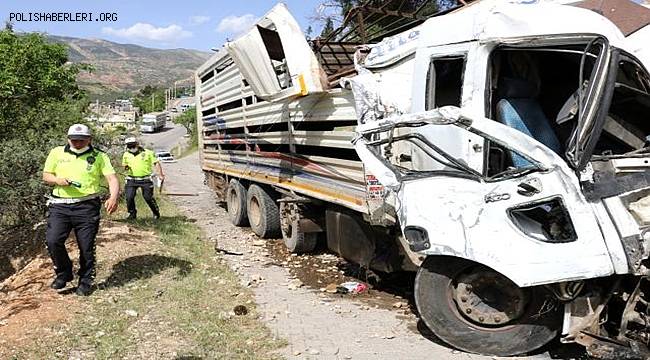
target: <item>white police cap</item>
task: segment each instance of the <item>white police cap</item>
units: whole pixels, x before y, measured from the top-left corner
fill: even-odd
[[[86,139],[90,137],[91,137],[91,132],[87,125],[81,124],[73,124],[69,129],[67,133],[68,138],[71,139]]]
[[[134,137],[128,137],[124,140],[125,144],[131,144],[138,143],[137,139]]]

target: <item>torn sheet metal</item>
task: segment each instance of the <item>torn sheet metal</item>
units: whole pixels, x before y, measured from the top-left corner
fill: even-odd
[[[590,10],[543,1],[515,1],[483,0],[446,15],[430,19],[421,25],[418,44],[418,48],[465,42],[474,40],[487,41],[512,37],[541,36],[547,36],[555,34],[601,34],[609,39],[611,44],[618,47],[623,46],[623,35],[615,24]]]
[[[409,84],[413,78],[414,62],[412,58],[401,63],[395,64],[389,68],[372,72],[363,66],[358,65],[361,50],[355,54],[355,65],[358,75],[351,77],[344,77],[340,79],[341,86],[352,90],[355,100],[355,107],[359,124],[373,122],[386,117],[409,113],[411,109],[411,90],[404,84]]]
[[[284,4],[280,3],[273,8],[259,20],[251,30],[234,41],[225,44],[226,49],[257,96],[269,101],[275,101],[294,96],[304,96],[310,93],[315,93],[324,91],[329,87],[325,74],[299,26]],[[285,71],[289,74],[290,84],[285,83],[282,87],[277,74]],[[282,81],[289,82],[289,78]],[[266,36],[264,40],[262,31]]]
[[[364,135],[374,132],[387,131],[394,128],[398,124],[406,125],[413,124],[436,124],[443,125],[455,123],[460,117],[460,110],[456,107],[443,107],[443,108],[421,113],[410,114],[401,116],[395,116],[388,118],[364,123],[357,126],[356,131],[359,135],[353,141],[355,149],[357,153],[364,165],[366,173],[370,173],[383,185],[396,192],[400,187],[399,175],[388,168],[384,162],[389,160],[383,159],[382,155],[375,152],[379,150],[370,150]]]

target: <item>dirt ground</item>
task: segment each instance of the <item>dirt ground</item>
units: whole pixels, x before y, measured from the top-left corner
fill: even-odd
[[[0,358],[7,358],[15,349],[20,349],[32,343],[35,338],[45,337],[51,334],[57,326],[69,322],[72,318],[71,313],[80,313],[83,307],[78,298],[69,296],[74,290],[72,282],[65,290],[58,292],[49,290],[49,286],[53,278],[52,264],[42,244],[41,250],[27,265],[11,276],[0,283]],[[151,232],[132,229],[124,224],[103,221],[97,239],[97,255],[100,260],[97,271],[101,271],[120,258],[120,254],[134,254],[144,250],[156,238]],[[73,237],[66,244],[72,260],[78,258],[78,250]]]
[[[218,205],[212,193],[203,183],[203,177],[198,165],[198,155],[194,154],[173,164],[166,164],[166,192],[183,195],[171,198],[189,218],[194,218],[217,248],[223,250],[231,268],[237,272],[243,285],[253,288],[258,308],[273,333],[287,340],[289,345],[280,351],[281,356],[290,359],[492,359],[494,358],[464,353],[448,347],[435,338],[417,318],[411,295],[413,276],[403,275],[377,282],[372,275],[359,277],[358,269],[340,258],[323,250],[313,255],[291,255],[283,247],[281,240],[260,240],[247,228],[237,228],[229,223],[225,209]],[[350,281],[369,281],[370,291],[357,295],[330,293],[333,287],[327,285]],[[520,359],[568,359],[582,356],[561,348]]]

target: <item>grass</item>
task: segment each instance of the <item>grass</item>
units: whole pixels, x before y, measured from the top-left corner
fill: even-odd
[[[89,298],[79,298],[78,312],[69,323],[52,327],[50,336],[36,339],[33,345],[16,358],[67,358],[71,357],[105,359],[153,358],[160,359],[274,359],[273,351],[283,345],[283,341],[274,338],[269,331],[259,320],[251,292],[241,287],[236,276],[203,237],[199,228],[186,218],[167,200],[158,198],[163,217],[155,222],[142,198],[138,196],[139,219],[127,224],[143,232],[153,230],[159,238],[145,240],[120,248],[112,241],[104,247],[116,246],[111,254],[99,259],[97,289]],[[232,311],[236,305],[244,305],[248,310],[247,315],[234,315]],[[113,218],[122,218],[127,215],[123,207]]]
[[[188,147],[182,149],[178,158],[182,158],[192,154],[197,151],[198,151],[198,144],[195,143]]]

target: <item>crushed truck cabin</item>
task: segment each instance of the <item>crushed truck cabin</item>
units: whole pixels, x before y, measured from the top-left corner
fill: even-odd
[[[414,294],[420,318],[440,338],[454,347],[470,352],[501,356],[528,353],[559,337],[564,342],[578,342],[597,358],[649,357],[650,332],[648,267],[650,216],[650,76],[643,61],[648,49],[639,45],[641,35],[625,37],[613,22],[593,11],[574,6],[540,2],[509,3],[485,0],[433,17],[412,28],[370,44],[308,42],[284,4],[277,5],[240,38],[226,44],[195,72],[200,160],[209,185],[226,204],[233,225],[248,226],[261,237],[281,236],[291,252],[310,252],[321,238],[331,250],[360,265],[383,271],[417,271]]]

